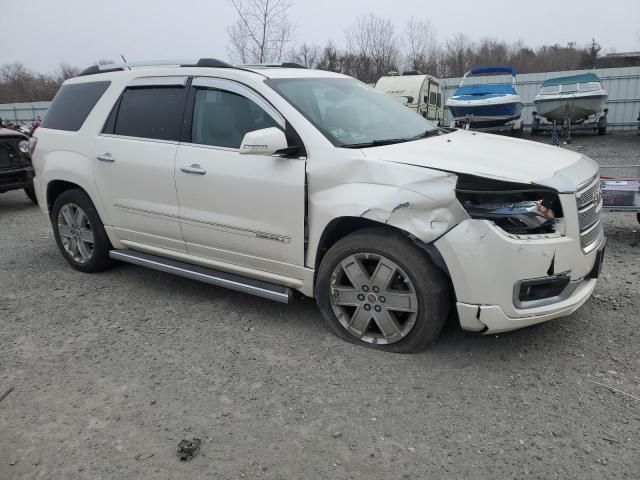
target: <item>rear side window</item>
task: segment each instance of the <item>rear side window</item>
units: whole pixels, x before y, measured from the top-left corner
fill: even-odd
[[[116,111],[113,133],[117,135],[163,140],[179,141],[185,98],[185,87],[154,87],[152,88],[129,88],[123,93]]]
[[[78,131],[81,127],[89,114],[108,87],[111,82],[107,81],[101,81],[99,82],[90,82],[64,85],[60,88],[55,96],[42,124],[42,127],[52,129],[71,131]]]

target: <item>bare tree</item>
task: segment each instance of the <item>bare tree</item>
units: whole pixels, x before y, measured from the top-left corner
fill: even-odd
[[[60,81],[52,75],[46,75],[35,73],[30,70],[22,63],[17,62],[10,64],[4,65],[0,67],[0,103],[41,101],[51,99],[59,87]]]
[[[291,40],[293,32],[293,26],[288,17],[288,9],[292,6],[288,0],[229,0],[235,10],[238,17],[236,21],[227,27],[227,31],[229,39],[228,52],[233,61],[244,63],[261,63],[280,62],[287,46]]]
[[[291,62],[296,63],[308,68],[315,68],[319,63],[321,55],[320,48],[318,45],[304,43],[294,48],[288,53],[288,58]]]
[[[442,60],[443,62],[442,75],[452,77],[461,76],[471,68],[474,51],[474,44],[464,33],[458,33],[446,41]]]
[[[346,32],[348,48],[348,53],[356,57],[353,67],[353,74],[363,81],[368,82],[375,82],[380,76],[388,74],[392,70],[397,70],[399,55],[394,27],[391,21],[370,14],[358,18],[355,23]]]
[[[335,72],[339,72],[343,73],[343,70],[341,68],[341,62],[342,54],[338,51],[336,46],[332,41],[328,41],[320,54],[316,68],[329,71]]]
[[[70,78],[76,77],[80,73],[80,69],[76,67],[69,64],[62,62],[64,63],[60,63],[59,69],[59,73],[57,75],[57,80],[61,83]]]
[[[436,33],[432,25],[430,20],[419,21],[412,18],[407,23],[401,38],[405,59],[405,65],[407,69],[420,71],[424,73],[428,73],[437,74],[438,46],[436,40]]]

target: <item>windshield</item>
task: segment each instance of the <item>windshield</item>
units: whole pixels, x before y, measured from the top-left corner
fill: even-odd
[[[324,134],[335,145],[341,147],[363,147],[402,142],[416,139],[439,130],[436,126],[400,103],[392,97],[378,91],[354,79],[344,78],[297,78],[293,79],[270,79],[265,82],[298,110]]]

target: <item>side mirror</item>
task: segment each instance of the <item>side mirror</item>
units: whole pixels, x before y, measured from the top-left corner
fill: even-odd
[[[241,143],[239,153],[253,155],[271,155],[275,153],[288,148],[287,140],[284,133],[280,129],[273,127],[257,130],[246,133]]]

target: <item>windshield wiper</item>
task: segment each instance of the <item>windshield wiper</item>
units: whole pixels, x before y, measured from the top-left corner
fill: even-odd
[[[385,139],[373,140],[369,142],[350,144],[341,145],[342,148],[351,148],[353,149],[380,146],[406,142],[414,139],[411,138],[396,138],[394,139]]]
[[[447,132],[439,128],[435,128],[437,129],[428,130],[417,135],[408,140],[415,140],[425,138],[436,135],[446,134]]]
[[[354,149],[388,145],[393,144],[408,142],[424,138],[435,135],[445,134],[445,131],[438,128],[432,130],[428,130],[417,135],[413,137],[405,138],[399,138],[385,139],[373,140],[369,142],[360,143],[352,144],[347,144],[340,146],[343,148],[350,148]]]

